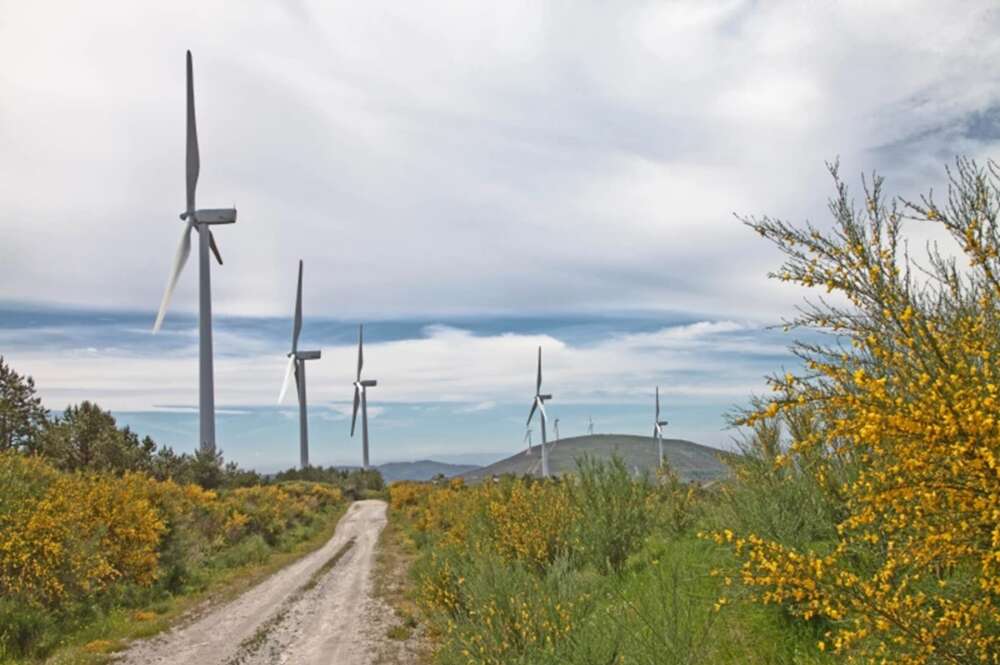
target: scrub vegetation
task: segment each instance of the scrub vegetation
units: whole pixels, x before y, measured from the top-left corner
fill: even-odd
[[[177,454],[116,425],[113,416],[86,402],[53,419],[42,408],[30,378],[19,375],[0,358],[0,662],[98,662],[123,645],[122,639],[153,634],[206,596],[236,591],[327,541],[348,499],[381,489],[379,474],[323,469],[293,470],[268,478],[223,462],[221,456]]]
[[[1000,168],[959,160],[950,174],[946,200],[887,201],[880,177],[867,180],[860,201],[853,202],[833,165],[836,195],[831,202],[832,225],[798,227],[765,217],[743,220],[784,252],[787,260],[774,277],[833,293],[805,305],[788,327],[817,331],[826,342],[793,345],[803,369],[771,377],[772,395],[756,398],[733,422],[741,426],[743,455],[725,458],[733,473],[708,487],[682,483],[668,468],[655,478],[634,481],[619,460],[608,464],[582,460],[575,474],[556,480],[508,477],[476,486],[402,484],[390,486],[391,516],[422,553],[412,569],[414,596],[436,641],[435,661],[443,665],[475,663],[879,663],[1000,664],[1000,425],[996,416],[1000,373]],[[920,262],[908,253],[903,224],[932,224],[947,232],[957,245],[954,257],[933,244]]]

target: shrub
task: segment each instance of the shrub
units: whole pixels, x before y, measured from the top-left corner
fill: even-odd
[[[886,204],[878,177],[866,189],[863,209],[855,209],[833,167],[838,194],[831,204],[836,226],[830,234],[766,218],[746,220],[756,231],[775,242],[788,257],[778,277],[807,286],[823,286],[843,297],[850,308],[819,304],[805,310],[796,324],[839,334],[845,345],[798,344],[796,348],[810,374],[772,378],[778,396],[743,420],[751,426],[781,413],[794,415],[811,408],[821,426],[791,442],[791,455],[775,455],[775,464],[813,475],[815,486],[831,488],[843,498],[843,512],[828,547],[819,549],[751,533],[718,532],[716,539],[729,545],[743,561],[739,579],[763,602],[778,603],[806,621],[821,616],[831,627],[818,646],[848,657],[883,662],[932,663],[998,662],[1000,641],[1000,424],[996,419],[1000,350],[1000,247],[1000,171],[992,162],[986,170],[961,159],[951,177],[947,206],[941,207],[929,197],[918,203]],[[903,213],[940,226],[954,237],[969,263],[966,269],[932,248],[926,266],[916,266],[904,250]],[[857,478],[838,476],[844,463],[857,465]]]

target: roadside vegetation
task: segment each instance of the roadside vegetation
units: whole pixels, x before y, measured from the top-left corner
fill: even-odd
[[[326,469],[289,470],[269,479],[216,456],[177,454],[118,426],[111,414],[88,402],[68,408],[61,416],[51,417],[42,407],[30,378],[19,375],[0,357],[0,662],[101,662],[127,639],[155,634],[200,600],[235,592],[326,542],[349,501],[382,490],[379,473]]]
[[[633,480],[620,460],[602,464],[583,459],[574,475],[551,481],[509,477],[480,485],[403,483],[390,486],[391,516],[421,553],[412,568],[412,595],[436,643],[435,661],[442,665],[482,663],[556,664],[797,663],[999,664],[1000,660],[1000,425],[996,416],[1000,373],[1000,170],[960,160],[949,174],[948,198],[910,203],[885,199],[882,180],[871,179],[856,203],[832,167],[836,187],[830,227],[797,227],[765,217],[743,220],[785,253],[787,260],[774,277],[834,294],[806,305],[788,326],[814,331],[827,343],[796,343],[803,370],[771,377],[772,396],[755,398],[733,421],[741,427],[743,456],[726,457],[732,476],[707,488],[681,483],[668,468],[655,478]],[[954,257],[933,244],[921,262],[908,253],[903,221],[943,229],[955,243]]]

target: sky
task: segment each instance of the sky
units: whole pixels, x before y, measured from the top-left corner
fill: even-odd
[[[1000,15],[991,2],[709,2],[351,3],[292,1],[130,3],[0,2],[0,234],[0,353],[19,371],[33,375],[50,410],[91,398],[132,426],[179,450],[193,449],[197,422],[197,265],[186,267],[160,335],[149,333],[183,226],[177,216],[184,204],[184,51],[193,50],[201,161],[198,202],[201,207],[238,207],[238,223],[216,230],[225,265],[213,267],[219,444],[229,458],[262,468],[289,466],[296,460],[295,408],[274,406],[289,342],[297,260],[305,260],[304,341],[324,351],[308,368],[315,461],[356,462],[360,446],[345,435],[357,322],[369,324],[368,370],[381,382],[372,395],[374,459],[492,457],[516,451],[524,435],[538,345],[545,349],[547,386],[566,435],[581,432],[591,414],[599,431],[648,432],[653,388],[659,382],[673,415],[670,434],[725,448],[731,441],[723,415],[764,389],[763,375],[795,364],[785,349],[794,335],[767,329],[793,313],[804,293],[766,278],[781,257],[733,215],[765,214],[827,226],[826,198],[833,192],[825,162],[837,159],[849,184],[878,169],[892,193],[912,197],[945,183],[944,168],[957,154],[987,160],[1000,142]],[[914,226],[913,243],[936,238],[933,228]]]

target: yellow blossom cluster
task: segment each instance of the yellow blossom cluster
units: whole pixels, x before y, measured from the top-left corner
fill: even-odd
[[[855,211],[841,182],[831,208],[838,222],[834,232],[826,234],[767,219],[748,222],[784,250],[788,259],[778,277],[808,286],[823,285],[842,296],[849,306],[819,305],[806,309],[796,324],[840,335],[841,345],[798,344],[795,349],[807,368],[805,377],[774,377],[775,398],[744,420],[751,425],[809,408],[823,426],[793,441],[786,454],[775,456],[776,463],[802,467],[806,455],[819,484],[832,482],[823,460],[851,463],[857,472],[830,490],[843,497],[844,511],[836,542],[810,552],[748,534],[716,533],[716,540],[732,548],[743,561],[739,579],[764,603],[781,603],[803,618],[822,617],[832,628],[818,647],[860,662],[901,663],[1000,663],[1000,424],[997,417],[1000,379],[1000,237],[995,224],[1000,206],[997,169],[984,170],[962,160],[952,178],[949,205],[940,208],[929,199],[907,206],[910,215],[939,224],[952,233],[970,261],[962,269],[935,252],[920,271],[903,251],[902,215],[896,206],[884,205],[879,178],[866,189],[866,209]]]
[[[71,473],[58,471],[41,458],[9,452],[0,454],[0,594],[51,607],[92,595],[115,583],[152,584],[161,576],[161,555],[166,542],[183,543],[181,556],[195,558],[201,553],[216,550],[254,533],[271,540],[296,524],[309,520],[320,509],[337,504],[343,499],[340,489],[303,481],[236,489],[222,494],[170,481],[157,481],[143,474]]]

